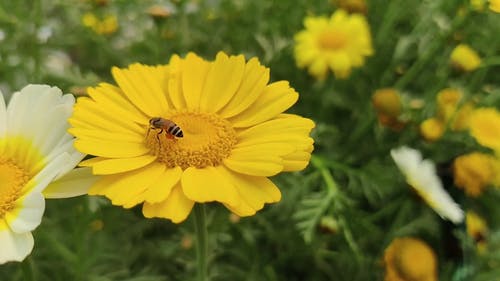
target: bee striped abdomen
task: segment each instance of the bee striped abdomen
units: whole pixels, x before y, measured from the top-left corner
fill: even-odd
[[[183,137],[183,132],[180,127],[175,124],[173,124],[168,128],[167,132],[171,134],[176,137],[180,137],[179,138]]]

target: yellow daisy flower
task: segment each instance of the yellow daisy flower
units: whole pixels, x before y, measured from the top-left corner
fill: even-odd
[[[500,0],[489,0],[489,9],[494,12],[499,13],[500,13]]]
[[[338,9],[330,18],[324,17],[306,17],[304,21],[305,30],[298,32],[295,36],[295,49],[294,51],[297,64],[300,68],[308,67],[309,73],[319,79],[325,79],[328,72],[328,68],[332,70],[337,78],[347,78],[350,74],[352,68],[362,66],[366,57],[373,54],[370,31],[368,24],[364,16],[359,14],[348,15],[344,10]]]
[[[465,44],[460,44],[455,47],[451,54],[450,58],[452,65],[461,70],[467,72],[472,71],[478,68],[481,63],[481,59],[475,50],[474,50],[469,46]]]
[[[207,61],[190,52],[184,59],[174,55],[168,65],[154,66],[134,64],[124,69],[114,67],[111,73],[119,86],[104,83],[88,90],[89,98],[78,98],[69,132],[78,138],[74,143],[78,150],[98,157],[82,162],[82,166],[92,166],[94,174],[104,175],[91,189],[89,194],[108,196],[114,204],[128,208],[143,203],[143,214],[147,217],[158,217],[167,218],[177,223],[186,219],[195,202],[219,202],[239,216],[248,216],[263,208],[264,203],[278,202],[281,196],[279,189],[267,178],[284,171],[297,171],[307,167],[313,147],[313,139],[308,136],[315,124],[310,120],[296,115],[282,113],[297,101],[298,95],[288,82],[282,81],[269,84],[269,71],[254,58],[246,62],[243,56],[228,56],[221,52],[216,57],[215,61]],[[159,128],[164,124],[167,131]]]
[[[420,239],[409,237],[395,238],[386,249],[384,253],[385,276],[383,281],[437,281],[437,259],[436,255],[431,247]]]
[[[427,159],[423,160],[421,153],[417,150],[404,146],[394,149],[390,152],[392,157],[399,169],[406,178],[407,183],[416,191],[421,198],[443,218],[447,219],[456,224],[462,222],[464,214],[460,207],[446,191],[443,187],[441,181],[436,172],[435,166],[433,162]]]
[[[468,154],[462,155],[456,158],[453,164],[454,182],[456,186],[463,189],[468,196],[475,197],[480,196],[486,187],[494,182],[496,173],[495,166],[495,161],[497,161],[494,156],[484,153],[474,152]]]
[[[85,13],[82,17],[82,24],[86,27],[92,29],[96,34],[105,35],[113,34],[118,28],[118,21],[116,16],[112,15],[105,15],[102,19],[98,17],[92,13]]]
[[[458,89],[446,88],[438,92],[436,99],[437,107],[438,108],[437,113],[437,117],[445,123],[448,123],[454,116],[456,112],[463,95]]]
[[[73,148],[73,139],[66,131],[68,127],[67,120],[72,111],[74,100],[73,95],[63,95],[59,89],[50,87],[46,85],[30,85],[12,95],[9,104],[5,105],[3,96],[0,92],[0,264],[11,261],[21,261],[33,250],[34,240],[31,232],[40,224],[45,206],[45,198],[60,198],[76,196],[86,193],[90,185],[95,179],[88,168],[72,170],[84,156]]]
[[[473,111],[468,121],[468,125],[470,130],[470,134],[474,137],[479,144],[497,151],[500,151],[500,113],[497,109],[493,108],[479,108]]]

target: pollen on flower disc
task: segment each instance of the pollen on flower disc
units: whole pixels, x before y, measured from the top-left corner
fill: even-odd
[[[158,161],[165,163],[167,167],[172,168],[179,165],[183,170],[189,167],[194,167],[201,168],[209,166],[217,166],[226,158],[230,155],[231,151],[237,140],[235,131],[227,120],[221,118],[214,114],[210,114],[194,112],[174,112],[167,118],[174,122],[182,129],[184,136],[181,138],[171,138],[167,137],[165,132],[159,135],[155,132],[149,132],[146,137],[146,143],[154,154],[158,156]]]

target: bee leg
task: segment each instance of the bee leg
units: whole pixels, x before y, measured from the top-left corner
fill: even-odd
[[[163,129],[162,129],[157,133],[156,137],[159,145],[159,151],[161,151],[161,142],[159,136],[163,131]]]

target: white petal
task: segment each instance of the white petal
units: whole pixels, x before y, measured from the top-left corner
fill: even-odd
[[[49,183],[53,181],[60,172],[66,165],[71,159],[69,154],[63,153],[51,161],[36,175],[26,184],[25,189],[30,189],[23,192],[30,192],[34,191],[41,192],[46,188]]]
[[[48,187],[42,192],[46,198],[65,198],[77,196],[81,195],[86,194],[91,185],[97,181],[99,177],[92,174],[92,168],[88,167],[74,169],[57,180],[48,185]]]
[[[28,85],[19,91],[13,94],[7,108],[7,116],[8,130],[9,134],[17,135],[25,133],[29,134],[33,127],[33,121],[38,122],[42,120],[37,112],[42,109],[46,110],[52,107],[56,102],[58,97],[57,92],[51,91],[51,87],[47,85]],[[36,116],[38,118],[32,118]]]
[[[77,151],[74,151],[70,156],[67,163],[65,165],[61,170],[57,176],[56,176],[55,180],[57,180],[65,175],[76,167],[82,160],[86,155],[87,154],[83,154]],[[74,142],[72,141],[71,141],[72,143]]]
[[[11,261],[21,261],[25,259],[31,252],[33,248],[34,244],[34,240],[32,234],[29,232],[19,234],[11,232],[9,228],[0,229],[0,264],[2,264]]]
[[[422,160],[422,154],[417,150],[403,146],[399,148],[391,150],[391,155],[398,167],[404,175],[409,185],[423,198],[425,202],[439,214],[442,218],[447,219],[457,224],[463,221],[464,216],[463,211],[460,207],[444,189],[441,181],[436,172],[435,164],[429,159]]]
[[[41,222],[42,217],[45,209],[45,202],[44,198],[42,194],[38,192],[31,192],[26,195],[19,198],[16,202],[15,211],[13,212],[7,212],[5,215],[5,219],[7,223],[14,233],[22,233],[29,232],[35,229]]]
[[[69,125],[67,120],[71,114],[74,103],[74,97],[71,95],[63,95],[60,89],[46,85],[28,85],[19,92],[14,94],[7,108],[7,134],[14,136],[22,136],[30,140],[34,146],[32,151],[28,151],[22,154],[26,163],[33,159],[33,156],[40,153],[45,156],[51,153],[54,149],[58,149],[57,144],[63,139],[72,139],[67,132]]]

